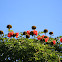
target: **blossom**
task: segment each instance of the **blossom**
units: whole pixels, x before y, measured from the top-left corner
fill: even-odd
[[[43,38],[40,36],[38,36],[37,39],[40,40]]]
[[[10,37],[12,37],[14,33],[15,32],[9,32],[7,36]]]
[[[34,35],[36,35],[37,37],[38,33],[37,30],[33,30]]]
[[[8,34],[7,36],[10,37],[12,36]]]
[[[45,40],[46,43],[49,39],[49,37],[44,35],[42,35],[42,38],[46,39]]]
[[[10,34],[9,32],[7,36],[9,37],[13,37],[11,36],[15,37],[15,35],[17,39],[19,34],[19,33],[10,32]]]
[[[49,41],[48,40],[48,38],[45,38],[45,42]]]
[[[28,30],[27,33],[28,34],[30,35],[30,30]]]
[[[16,33],[16,38],[18,38],[19,34],[20,33]]]
[[[16,33],[16,36],[20,35],[18,34],[20,33]]]
[[[41,36],[43,37],[39,36],[36,38],[39,40],[43,40],[43,38],[46,43],[49,39],[49,37],[44,35]]]
[[[62,43],[62,38],[60,40]]]
[[[53,44],[56,44],[56,42],[57,41],[53,40]]]
[[[42,35],[42,37],[43,39],[45,35]]]

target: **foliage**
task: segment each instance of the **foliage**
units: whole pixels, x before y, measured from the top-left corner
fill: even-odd
[[[31,62],[31,61],[34,62],[46,62],[44,61],[53,62],[58,62],[59,60],[59,58],[57,54],[61,55],[61,54],[60,50],[58,50],[59,47],[56,45],[51,46],[51,45],[47,43],[46,45],[45,42],[43,43],[42,44],[40,40],[33,39],[29,38],[31,39],[24,38],[22,37],[17,39],[13,38],[9,38],[5,37],[6,38],[1,37],[3,38],[0,38],[0,62],[6,62],[4,61],[8,62],[9,61],[13,62],[17,60],[20,62],[22,62],[23,59],[23,62],[28,62],[26,61]],[[59,51],[55,51],[57,50]]]

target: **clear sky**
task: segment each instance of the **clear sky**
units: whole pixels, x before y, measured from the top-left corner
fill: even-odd
[[[15,32],[21,32],[29,30],[33,30],[31,28],[31,26],[35,25],[37,28],[36,30],[39,31],[43,31],[44,29],[48,29],[48,32],[53,31],[54,33],[54,37],[56,37],[62,35],[62,26],[61,28],[62,24],[62,0],[0,0],[0,30],[3,30],[5,34],[7,34],[7,30],[6,26],[9,24],[10,24],[14,27],[11,29]],[[48,33],[47,34],[49,37]]]

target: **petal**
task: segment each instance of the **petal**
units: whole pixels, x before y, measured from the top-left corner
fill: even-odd
[[[30,35],[30,30],[28,30],[27,33],[28,34]]]
[[[8,34],[12,35],[15,33],[13,32],[11,32]]]
[[[11,35],[6,35],[9,37],[11,37]]]
[[[43,38],[40,36],[38,36],[37,39],[40,40]]]
[[[38,33],[36,30],[33,30],[33,32],[37,37]]]
[[[56,42],[57,41],[53,40],[53,44],[56,44]]]
[[[45,38],[45,42],[49,41],[48,40],[48,38]]]
[[[18,38],[18,36],[15,37]]]
[[[43,39],[45,35],[42,35],[42,37]]]
[[[20,33],[16,33],[16,36],[20,35],[18,34]]]

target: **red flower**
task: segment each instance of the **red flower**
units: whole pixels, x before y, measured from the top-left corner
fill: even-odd
[[[19,34],[20,33],[16,33],[16,36],[14,32],[10,32],[10,34],[9,32],[7,36],[9,37],[13,37],[11,36],[15,37],[15,35],[17,39]]]
[[[34,35],[36,35],[37,37],[38,33],[36,30],[35,30],[33,30]]]
[[[15,32],[11,32],[8,34],[12,36],[14,33]]]
[[[20,33],[16,33],[16,36],[20,35],[18,34]]]
[[[62,38],[60,40],[62,43]]]
[[[43,38],[40,36],[38,36],[37,39],[40,40]]]
[[[30,30],[28,30],[27,33],[28,34],[30,35]]]
[[[11,37],[11,35],[6,35],[9,37]]]
[[[53,40],[53,44],[56,44],[56,42],[57,41]]]
[[[14,32],[10,32],[10,34],[9,32],[7,36],[9,37],[13,36]]]
[[[48,40],[48,38],[45,38],[45,42],[49,41]]]
[[[16,33],[16,38],[18,38],[19,34],[20,33]]]
[[[42,37],[43,39],[45,35],[42,35]]]

